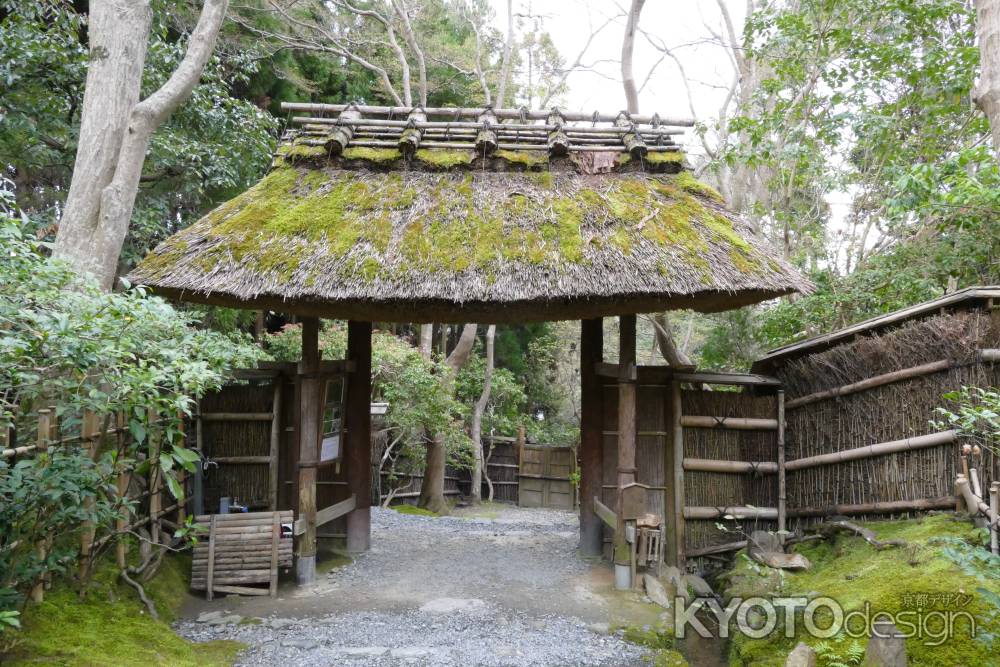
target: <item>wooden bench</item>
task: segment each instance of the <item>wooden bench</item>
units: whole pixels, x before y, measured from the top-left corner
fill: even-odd
[[[212,600],[215,592],[248,595],[269,595],[275,598],[277,591],[278,568],[292,567],[292,540],[293,511],[282,511],[195,516],[195,523],[207,530],[207,537],[202,537],[193,550],[191,589],[205,590],[207,599]],[[248,586],[250,584],[269,584],[267,589]],[[283,535],[282,524],[286,527],[287,535]]]

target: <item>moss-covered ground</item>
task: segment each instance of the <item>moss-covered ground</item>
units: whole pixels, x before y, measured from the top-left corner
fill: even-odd
[[[946,514],[912,520],[865,523],[882,540],[905,540],[909,546],[878,551],[859,537],[840,536],[831,541],[803,543],[793,548],[811,561],[811,570],[779,575],[740,556],[733,571],[723,580],[727,582],[726,597],[759,595],[829,597],[838,601],[846,612],[863,609],[868,602],[872,610],[893,613],[909,611],[926,614],[931,635],[937,635],[942,621],[926,612],[968,611],[978,622],[980,639],[970,638],[968,621],[957,617],[954,634],[940,643],[927,637],[907,639],[908,664],[924,667],[943,667],[1000,665],[1000,640],[983,641],[984,631],[1000,638],[1000,609],[992,606],[978,588],[1000,593],[1000,573],[962,566],[950,553],[975,551],[974,544],[981,541],[968,520],[962,520]],[[796,644],[801,640],[819,650],[819,667],[828,667],[837,663],[854,664],[848,656],[867,645],[867,638],[852,639],[844,632],[825,640],[806,635],[799,614],[796,637],[786,639],[781,631],[763,639],[751,639],[737,633],[731,643],[730,664],[736,666],[780,667]],[[820,627],[828,627],[829,621],[820,617],[817,622]],[[919,617],[909,616],[907,622],[915,622]]]
[[[440,515],[432,511],[412,505],[406,504],[401,504],[390,507],[395,511],[402,514],[422,516],[427,516],[436,517]]]
[[[147,594],[155,604],[160,620],[152,620],[133,588],[119,582],[116,571],[106,563],[98,568],[83,598],[70,585],[58,584],[48,591],[41,605],[28,605],[23,616],[22,642],[15,648],[11,656],[0,656],[0,665],[58,665],[70,667],[146,667],[150,666],[191,667],[230,666],[244,645],[234,641],[190,642],[175,634],[170,626],[187,595],[189,560],[183,557],[167,557],[155,578],[145,586]]]

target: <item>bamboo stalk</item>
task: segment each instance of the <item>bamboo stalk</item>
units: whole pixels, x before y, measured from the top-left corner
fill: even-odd
[[[990,510],[995,517],[1000,515],[1000,482],[993,482],[990,489]],[[1000,525],[995,524],[991,526],[991,551],[993,555],[1000,555]]]
[[[955,503],[953,496],[942,496],[936,498],[851,504],[840,504],[821,507],[801,507],[787,510],[787,516],[796,518],[807,517],[817,517],[838,515],[879,514],[890,514],[908,511],[927,511],[937,509],[951,509]]]
[[[280,110],[289,112],[340,113],[351,108],[362,114],[383,114],[393,116],[407,116],[416,107],[406,106],[388,106],[345,104],[330,104],[295,102],[282,102]],[[508,109],[491,109],[496,118],[506,119],[546,120],[551,114],[551,110]],[[464,107],[460,108],[438,107],[428,107],[422,109],[425,114],[461,118],[477,118],[484,112],[484,107]],[[614,122],[619,118],[620,113],[608,113],[559,110],[565,121]],[[635,124],[649,124],[655,120],[660,125],[669,125],[689,127],[694,126],[694,120],[689,118],[669,117],[661,117],[657,114],[651,115],[631,114],[630,119]]]
[[[807,457],[787,462],[785,466],[786,471],[801,470],[818,466],[844,462],[941,445],[953,443],[957,438],[957,433],[953,430],[949,430],[905,439],[875,444],[853,449]]]
[[[776,395],[777,411],[777,429],[776,440],[777,470],[778,477],[777,481],[778,537],[782,545],[785,541],[786,521],[786,472],[785,449],[785,395],[784,390],[778,390]]]
[[[742,473],[774,474],[778,472],[778,464],[770,462],[757,462],[735,461],[716,460],[692,458],[685,458],[683,462],[684,470],[695,472]]]
[[[998,524],[998,517],[997,513],[993,512],[987,504],[983,502],[981,498],[975,495],[969,483],[968,479],[960,475],[956,481],[956,485],[965,501],[970,513],[974,515],[980,513],[986,516],[992,528]]]
[[[778,423],[776,419],[745,418],[733,417],[697,416],[684,415],[681,419],[681,426],[691,428],[719,428],[735,430],[777,430]]]
[[[745,549],[748,543],[747,539],[733,542],[697,548],[686,551],[687,558],[705,557],[704,556],[720,554]]]
[[[578,134],[583,135],[604,134],[622,137],[629,129],[613,126],[579,126],[526,123],[491,123],[489,127],[499,132],[540,134],[546,137],[548,132],[561,129],[569,135]],[[296,124],[329,125],[343,125],[354,126],[357,133],[370,128],[395,128],[405,130],[411,127],[410,120],[394,120],[369,118],[353,119],[328,118],[309,116],[293,116],[291,122]],[[420,130],[469,130],[476,131],[483,128],[483,123],[471,121],[415,121],[412,126]],[[643,135],[654,136],[661,135],[666,136],[683,134],[686,130],[679,127],[658,127],[638,127],[638,132]]]
[[[735,519],[777,519],[778,512],[776,508],[755,507],[743,506],[721,507],[689,506],[684,508],[683,513],[685,519],[698,520],[710,520],[723,519],[726,515],[731,516]]]
[[[980,482],[978,471],[976,468],[970,468],[969,473],[969,478],[973,492],[978,498],[983,498],[982,488]]]

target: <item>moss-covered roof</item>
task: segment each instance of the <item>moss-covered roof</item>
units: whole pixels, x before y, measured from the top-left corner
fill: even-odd
[[[572,158],[547,159],[423,149],[407,161],[395,149],[349,148],[336,158],[288,144],[276,157],[276,167],[255,186],[159,245],[129,277],[160,292],[187,300],[376,321],[510,321],[566,319],[684,307],[713,312],[809,288],[797,272],[752,235],[748,225],[725,210],[718,194],[686,173],[650,173],[648,164],[627,166],[628,155],[620,156],[615,174],[581,174]],[[660,170],[678,172],[677,158],[659,163]]]

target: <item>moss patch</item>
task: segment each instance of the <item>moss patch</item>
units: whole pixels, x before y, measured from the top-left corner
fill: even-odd
[[[393,162],[402,158],[402,154],[398,149],[392,148],[382,148],[370,147],[350,146],[342,151],[341,156],[343,160],[352,161],[356,160],[369,162],[375,164],[385,164]]]
[[[652,650],[651,663],[654,667],[687,667],[689,663],[684,658],[675,648],[675,640],[669,629],[662,626],[626,626],[618,629],[622,632],[622,638],[626,641],[648,648]]]
[[[505,160],[509,164],[529,169],[536,168],[540,168],[548,165],[549,159],[547,151],[526,151],[504,150],[497,150],[492,155],[492,157]]]
[[[755,566],[742,557],[729,577],[730,585],[727,594],[747,597],[767,591],[786,596],[804,595],[809,597],[828,596],[838,601],[846,612],[862,609],[868,601],[872,610],[893,613],[918,610],[967,611],[980,622],[980,630],[1000,634],[1000,619],[990,617],[991,608],[977,589],[982,586],[1000,595],[1000,582],[996,578],[985,584],[964,572],[944,554],[944,546],[935,542],[935,538],[947,536],[971,539],[974,531],[968,521],[957,521],[946,514],[918,520],[867,523],[880,540],[905,540],[911,547],[878,551],[858,537],[839,537],[834,542],[806,543],[795,548],[810,560],[813,569],[799,573],[787,573],[768,583],[763,581],[764,576],[775,578],[774,572]],[[928,646],[925,639],[914,637],[907,640],[907,650],[911,664],[923,667],[944,667],[991,664],[1000,649],[1000,640],[991,645],[969,638],[967,622],[959,620],[956,634],[938,646]],[[749,639],[737,633],[732,641],[731,666],[783,666],[786,656],[800,640],[815,647],[821,640],[807,636],[800,621],[796,626],[800,635],[787,640],[781,632],[760,640]],[[965,605],[939,602],[947,595],[953,600],[956,594],[968,597]],[[847,645],[846,632],[828,640],[834,647]],[[819,619],[819,627],[826,627],[829,621]]]
[[[725,203],[722,195],[716,190],[710,186],[696,179],[690,172],[682,171],[675,176],[674,181],[676,185],[687,192],[704,196],[709,198],[720,204]]]
[[[146,591],[156,605],[161,620],[157,621],[149,617],[133,589],[118,583],[116,571],[108,565],[99,567],[85,598],[80,600],[76,591],[65,585],[57,585],[47,592],[43,604],[27,606],[23,620],[23,642],[14,652],[10,665],[55,664],[69,666],[130,666],[167,665],[183,667],[232,665],[237,653],[246,646],[234,641],[190,642],[176,635],[169,626],[187,594],[188,558],[168,556],[154,580],[146,585]]]
[[[392,506],[392,509],[399,513],[409,515],[436,517],[440,515],[432,511],[412,505],[406,504]]]
[[[436,168],[447,169],[452,167],[471,164],[475,157],[475,152],[470,150],[444,149],[418,149],[415,153],[415,159],[428,166]]]
[[[650,151],[643,159],[646,163],[653,164],[683,164],[686,155],[680,151]]]
[[[581,187],[576,180],[556,190],[553,175],[547,171],[511,178],[509,190],[477,186],[477,179],[492,179],[471,172],[430,174],[409,178],[397,171],[374,177],[368,172],[277,167],[250,190],[213,211],[191,229],[172,238],[142,263],[138,273],[156,280],[186,259],[190,249],[187,239],[202,235],[194,264],[207,274],[218,264],[245,263],[264,279],[281,285],[295,278],[309,286],[312,274],[301,270],[306,266],[322,272],[324,263],[342,259],[339,279],[392,280],[419,272],[484,271],[489,278],[493,264],[523,262],[553,267],[589,262],[588,250],[611,246],[627,256],[641,243],[661,245],[669,256],[660,262],[659,275],[694,269],[707,287],[712,285],[711,246],[721,246],[735,269],[743,273],[760,272],[764,266],[758,253],[739,233],[703,186],[690,178],[641,175],[600,179],[591,187]],[[426,151],[442,163],[473,158],[470,151]],[[374,159],[376,149],[352,148],[344,153]],[[382,259],[390,250],[400,263],[386,267]],[[398,151],[386,149],[384,159],[394,159]]]

